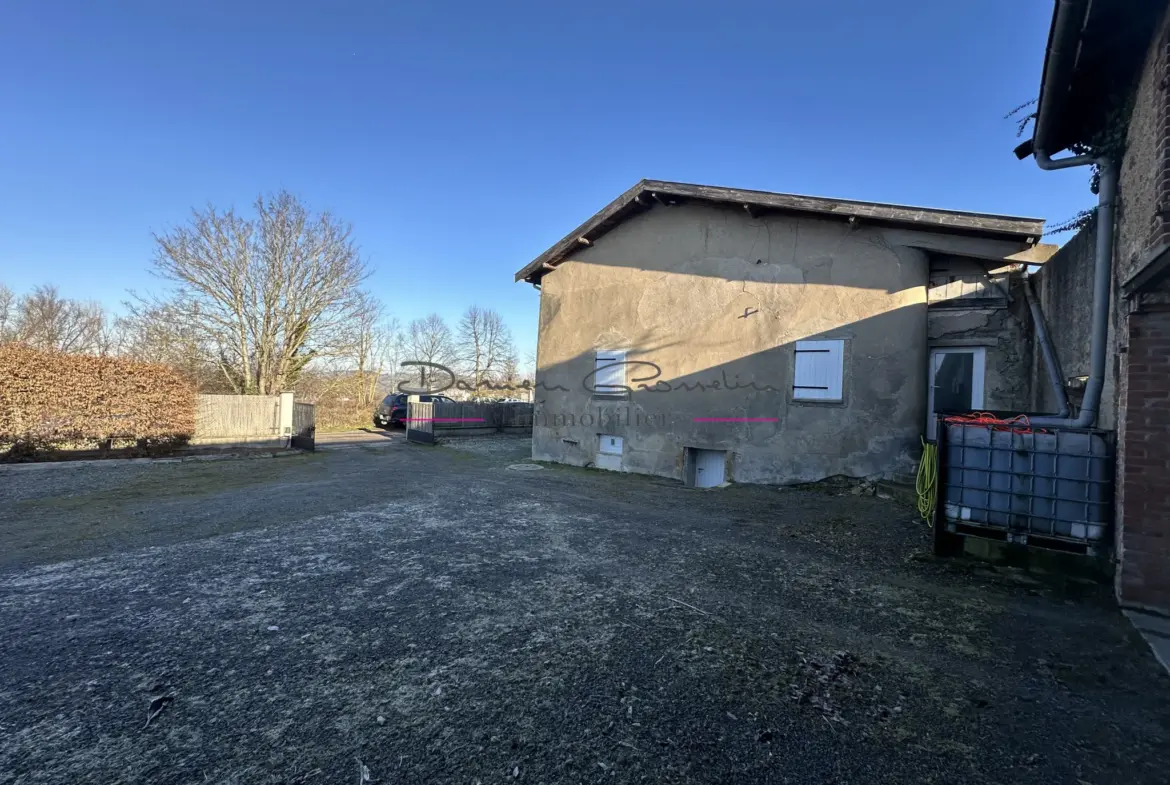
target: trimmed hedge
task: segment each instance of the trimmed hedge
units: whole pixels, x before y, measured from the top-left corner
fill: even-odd
[[[168,366],[116,358],[45,351],[14,343],[0,344],[0,458],[16,459],[62,448],[107,450],[116,443],[128,443],[149,451],[184,445],[195,432],[196,393],[189,381]]]

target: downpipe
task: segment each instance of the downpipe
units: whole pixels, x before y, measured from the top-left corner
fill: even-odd
[[[1054,160],[1047,151],[1051,125],[1058,118],[1067,98],[1067,77],[1075,67],[1080,45],[1080,34],[1090,0],[1058,0],[1054,18],[1052,38],[1047,53],[1034,137],[1031,151],[1039,167],[1045,170],[1058,170],[1097,164],[1100,172],[1091,328],[1090,373],[1081,407],[1076,417],[1070,417],[1063,381],[1058,379],[1063,412],[1029,418],[1034,425],[1076,428],[1092,427],[1098,418],[1105,379],[1114,233],[1114,213],[1119,173],[1113,162],[1106,157],[1079,155]],[[1057,367],[1053,353],[1053,364],[1049,365],[1050,380]],[[1048,341],[1045,359],[1052,344]]]
[[[1059,414],[1030,417],[1031,424],[1038,426],[1077,428],[1091,428],[1096,422],[1099,415],[1105,379],[1107,354],[1114,238],[1114,216],[1119,174],[1118,168],[1109,159],[1084,156],[1054,160],[1037,149],[1035,156],[1038,164],[1045,169],[1062,169],[1096,163],[1100,170],[1099,199],[1096,218],[1097,235],[1096,239],[1091,324],[1090,372],[1080,410],[1075,418]]]

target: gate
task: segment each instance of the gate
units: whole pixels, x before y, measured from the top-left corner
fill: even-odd
[[[434,402],[420,402],[413,394],[408,400],[406,427],[406,435],[409,442],[425,444],[435,444],[434,421]]]
[[[315,450],[315,405],[306,403],[294,403],[293,410],[293,428],[290,443],[293,448],[311,451]]]

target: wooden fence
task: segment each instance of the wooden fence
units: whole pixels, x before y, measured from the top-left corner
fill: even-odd
[[[195,442],[207,442],[245,440],[255,440],[259,441],[280,438],[280,396],[198,395]]]
[[[315,433],[315,407],[309,404],[294,402],[292,392],[274,396],[240,395],[198,395],[195,433],[192,444],[238,444],[278,446],[287,446],[295,439],[298,447],[311,442]]]

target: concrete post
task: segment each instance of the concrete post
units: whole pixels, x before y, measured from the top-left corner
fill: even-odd
[[[293,433],[293,424],[294,392],[281,392],[280,397],[279,414],[280,436],[285,442],[286,447],[290,446]]]

